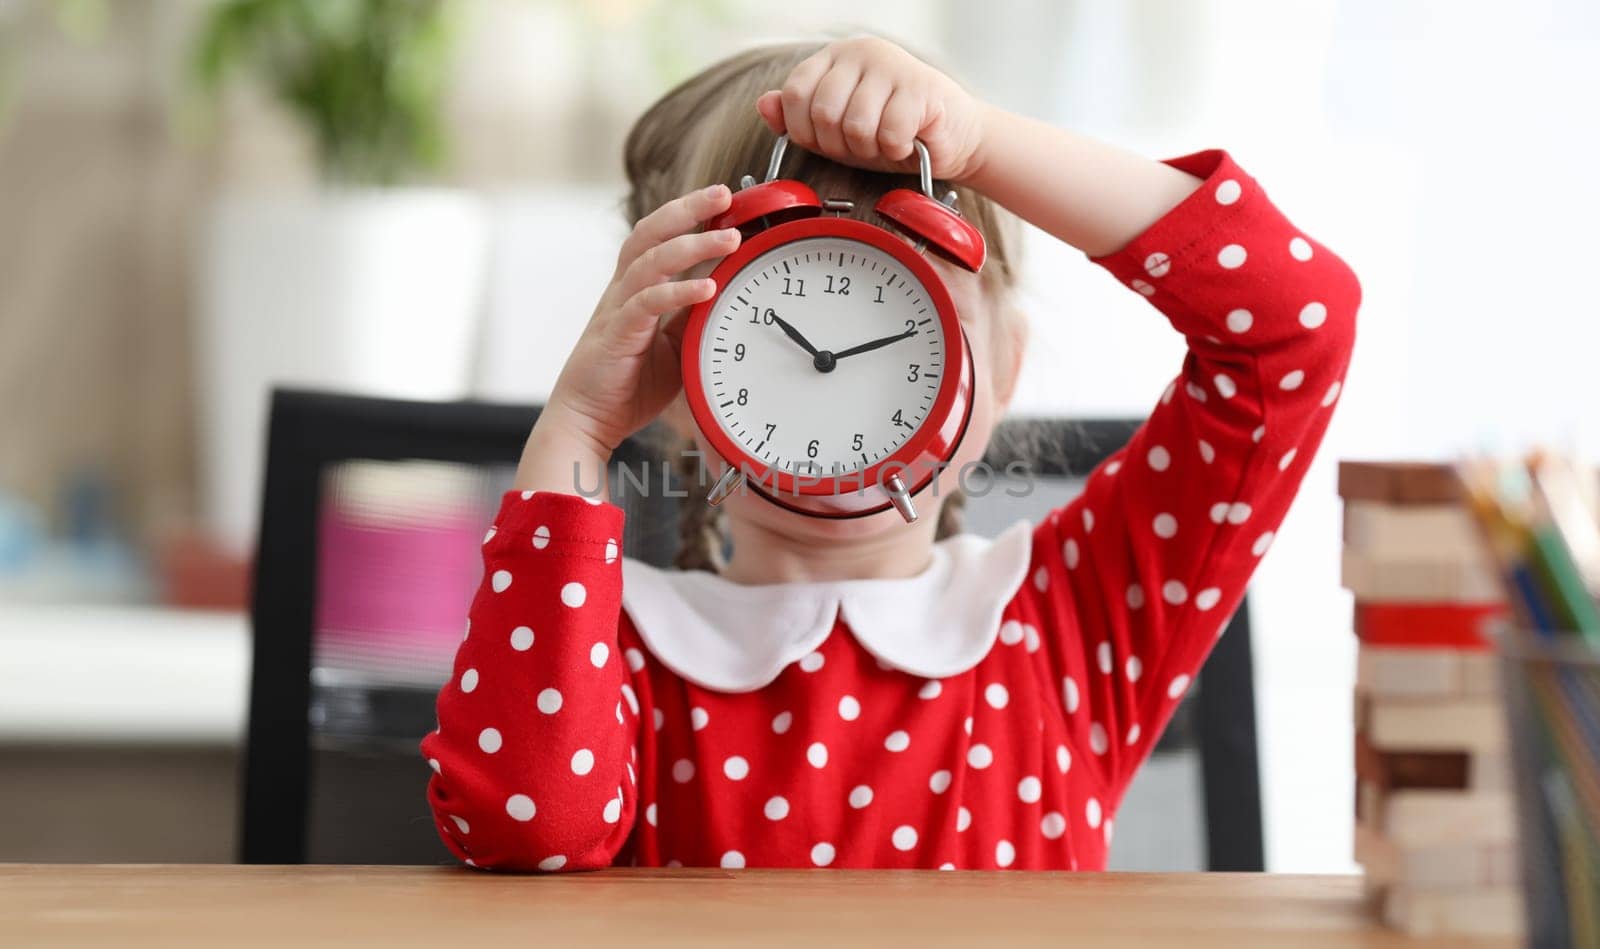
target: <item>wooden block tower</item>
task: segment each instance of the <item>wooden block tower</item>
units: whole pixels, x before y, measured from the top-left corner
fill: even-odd
[[[1378,910],[1389,925],[1414,933],[1510,934],[1521,927],[1514,806],[1496,656],[1482,626],[1503,612],[1503,596],[1449,465],[1344,462],[1339,469],[1339,489],[1344,502],[1343,585],[1355,595],[1354,624],[1359,646],[1355,707],[1356,807],[1355,858],[1363,867]]]

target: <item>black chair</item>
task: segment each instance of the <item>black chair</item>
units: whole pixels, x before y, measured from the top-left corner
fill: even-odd
[[[538,408],[468,402],[422,403],[279,389],[272,399],[265,483],[253,602],[254,658],[242,793],[241,860],[246,863],[437,863],[451,859],[436,837],[422,791],[429,773],[416,744],[434,725],[434,698],[449,669],[429,669],[422,677],[342,674],[314,663],[318,595],[319,524],[335,473],[351,462],[444,462],[481,472],[486,512],[506,484]],[[1150,760],[1198,756],[1198,786],[1176,792],[1204,799],[1203,866],[1213,870],[1260,870],[1264,866],[1248,609],[1240,608]],[[1059,486],[1059,499],[1038,491],[1032,504],[1056,504],[1074,492],[1073,483],[1128,440],[1138,422],[1008,420],[988,460],[998,469],[1014,459],[1028,462],[1041,484]],[[677,499],[625,489],[623,470],[658,472],[659,438],[648,432],[624,445],[613,460],[612,490],[627,514],[623,547],[631,556],[660,565],[669,564],[677,547]],[[969,500],[969,524],[980,534],[1015,519],[1022,511],[996,510],[987,498]],[[1161,822],[1157,812],[1126,820],[1136,794],[1130,790],[1119,840],[1135,822]]]

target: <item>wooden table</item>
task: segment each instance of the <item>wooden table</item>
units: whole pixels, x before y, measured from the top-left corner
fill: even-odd
[[[1369,916],[1357,877],[1236,874],[1090,874],[993,872],[637,870],[538,876],[503,875],[448,868],[303,867],[0,864],[0,943],[9,946],[352,946],[357,945],[598,947],[612,945],[957,946],[1170,945],[1197,946],[1410,946],[1471,944],[1459,938],[1431,942],[1384,931]]]

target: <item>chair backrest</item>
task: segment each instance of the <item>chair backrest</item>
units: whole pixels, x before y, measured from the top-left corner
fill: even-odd
[[[248,863],[434,863],[449,859],[434,833],[422,790],[429,773],[416,745],[434,725],[433,699],[448,673],[470,593],[480,578],[479,542],[539,408],[468,402],[422,403],[279,389],[272,401],[253,606],[254,658],[242,793],[241,859]],[[1131,850],[1123,865],[1154,869],[1262,869],[1261,826],[1248,610],[1241,608],[1123,805],[1112,863]],[[1035,517],[1071,496],[1084,475],[1128,440],[1136,421],[1009,420],[988,460],[999,470],[1012,460],[1027,463],[1037,478],[1036,492],[1019,502],[1000,492],[968,499],[968,529],[989,534],[1022,516]],[[622,445],[613,461],[612,492],[627,513],[623,548],[634,557],[665,566],[676,553],[678,504],[700,502],[697,492],[628,491],[624,471],[662,477],[661,438],[649,432]],[[1194,815],[1175,827],[1172,815],[1187,805]]]

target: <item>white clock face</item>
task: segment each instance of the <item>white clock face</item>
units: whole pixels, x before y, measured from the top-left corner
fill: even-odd
[[[854,473],[891,456],[926,421],[941,384],[948,348],[935,306],[925,287],[900,261],[874,246],[848,238],[820,237],[788,242],[756,258],[731,278],[711,309],[699,353],[705,399],[726,434],[761,464],[799,474],[833,476]]]

